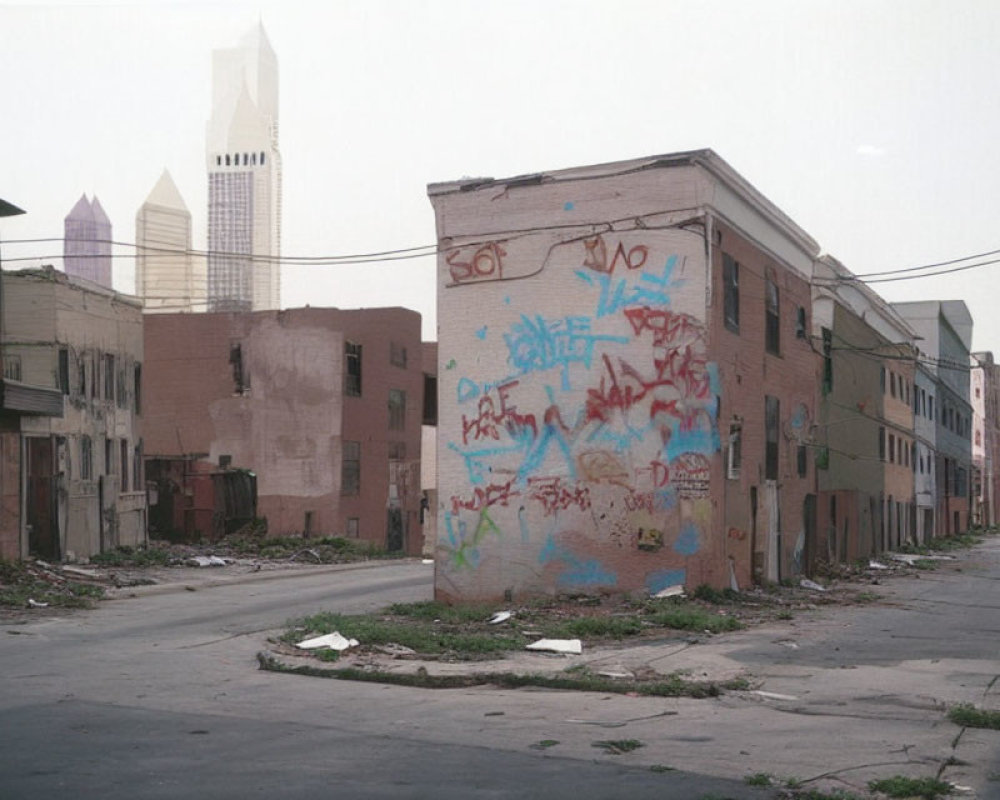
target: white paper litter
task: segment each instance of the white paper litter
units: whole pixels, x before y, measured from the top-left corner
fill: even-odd
[[[751,693],[765,699],[788,701],[794,701],[799,699],[795,696],[758,690],[751,691]]]
[[[421,563],[424,564],[434,564],[434,559],[428,559],[430,558],[426,559],[422,559]]]
[[[824,587],[817,583],[811,580],[807,579],[802,579],[800,582],[800,587],[808,589],[823,592],[828,591]]]
[[[216,556],[202,556],[194,556],[188,559],[187,563],[192,566],[204,567],[215,566],[224,566],[228,563],[223,558]]]
[[[509,620],[512,616],[512,612],[508,611],[500,611],[493,614],[492,616],[488,621],[489,624],[498,624],[505,621]]]
[[[49,606],[49,604],[45,602],[38,602],[31,598],[29,598],[27,602],[28,606],[32,608],[45,608]]]
[[[582,643],[580,639],[541,639],[526,646],[526,650],[539,651],[549,651],[558,653],[575,654],[582,654]]]
[[[665,598],[677,596],[684,596],[685,592],[683,585],[676,585],[665,588],[652,596],[655,598]]]
[[[888,569],[888,566],[874,560],[869,560],[869,568],[877,570],[884,570]]]
[[[339,651],[343,651],[359,645],[358,639],[348,639],[336,631],[329,634],[309,639],[299,642],[296,646],[302,649],[315,649],[325,647]]]

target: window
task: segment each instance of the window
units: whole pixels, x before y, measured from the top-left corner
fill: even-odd
[[[342,456],[342,476],[341,493],[345,495],[356,495],[360,493],[360,467],[361,449],[360,442],[354,441],[344,441]]]
[[[350,517],[347,519],[346,536],[349,538],[359,538],[359,517]]]
[[[832,339],[832,332],[826,328],[822,328],[823,365],[823,371],[822,390],[824,394],[828,394],[832,391],[833,385]]]
[[[404,442],[392,441],[388,443],[388,459],[396,461],[401,461],[406,459],[406,443]]]
[[[888,439],[888,459],[890,463],[895,463],[895,437],[893,434],[889,434]]]
[[[390,342],[390,363],[395,366],[403,368],[407,367],[407,351],[406,347],[396,342]]]
[[[884,427],[879,427],[879,441],[878,445],[879,459],[884,462],[886,458],[886,431]]]
[[[345,342],[345,378],[344,391],[345,395],[359,397],[362,393],[362,345],[350,342]]]
[[[104,475],[108,475],[112,474],[114,470],[113,465],[113,440],[109,438],[105,437],[104,444]]]
[[[803,478],[807,477],[807,447],[803,444],[799,444],[797,448],[797,469],[798,477]]]
[[[780,317],[779,290],[777,285],[769,276],[766,280],[765,291],[765,346],[767,351],[776,355],[780,355]]]
[[[69,395],[70,391],[69,374],[69,353],[67,348],[60,348],[58,354],[58,371],[59,387],[64,395]]]
[[[80,439],[80,476],[81,480],[91,480],[93,476],[93,464],[92,441],[89,436],[82,436]]]
[[[800,306],[797,311],[796,332],[796,338],[803,339],[807,338],[807,319],[806,310],[804,307]]]
[[[129,471],[128,466],[129,450],[128,441],[125,439],[120,439],[120,489],[123,493],[128,491],[129,481]]]
[[[98,397],[98,389],[100,381],[99,374],[101,359],[99,353],[92,352],[90,356],[90,374],[91,378],[90,385],[90,396],[95,399]]]
[[[388,427],[391,430],[405,430],[405,422],[406,398],[404,390],[394,389],[390,389],[388,397],[388,410],[389,414]]]
[[[104,359],[104,400],[113,402],[115,398],[115,358],[113,354],[105,354]]]
[[[437,426],[437,380],[436,376],[424,373],[424,380],[423,405],[423,416],[422,421],[424,425]]]
[[[118,370],[116,383],[117,399],[117,404],[118,408],[125,409],[128,405],[127,401],[126,382],[126,372],[125,367],[124,365]]]
[[[132,485],[133,491],[139,491],[143,485],[143,456],[142,458],[143,444],[141,438],[139,443],[135,446],[133,454],[132,475]]]
[[[727,467],[727,479],[737,480],[740,476],[742,457],[742,427],[740,423],[734,423],[730,425],[728,442]]]
[[[884,394],[886,390],[886,369],[883,365],[880,369],[880,391]]]
[[[909,465],[914,469],[916,468],[917,456],[917,448],[915,443],[911,443],[910,448],[910,458]]]
[[[927,415],[928,419],[932,420],[935,418],[934,399],[934,395],[928,395],[927,402],[928,400],[928,411]]]
[[[739,264],[730,256],[724,253],[723,258],[724,319],[725,327],[735,333],[739,333]]]
[[[22,381],[22,368],[21,357],[17,355],[5,355],[3,358],[3,376],[5,380]]]
[[[765,440],[766,444],[765,455],[765,480],[777,480],[778,476],[779,444],[780,400],[768,394],[765,398]]]
[[[890,379],[890,394],[894,399],[896,396],[896,378],[895,373],[890,371],[889,375]]]
[[[242,348],[240,342],[233,342],[230,346],[230,351],[229,362],[231,366],[234,389],[234,394],[242,396],[249,394],[250,384],[249,376],[248,372],[245,368],[242,356]]]
[[[136,364],[134,368],[134,410],[137,415],[141,414],[141,364]]]
[[[87,395],[86,378],[86,363],[83,355],[78,355],[76,362],[78,377],[79,396],[84,399]]]

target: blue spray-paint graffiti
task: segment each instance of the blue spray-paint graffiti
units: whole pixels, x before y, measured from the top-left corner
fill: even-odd
[[[639,275],[637,283],[632,277],[622,277],[614,278],[611,274],[594,272],[590,270],[579,270],[574,274],[588,285],[600,287],[600,292],[595,315],[599,318],[614,314],[629,306],[643,305],[654,306],[666,306],[670,304],[670,290],[682,287],[685,281],[672,279],[672,275],[677,263],[677,256],[673,255],[667,259],[660,276],[643,270]]]
[[[583,365],[588,371],[591,367],[595,346],[599,343],[628,343],[629,336],[603,335],[591,333],[591,319],[581,316],[568,316],[562,319],[547,320],[539,313],[532,318],[522,314],[520,323],[514,323],[509,334],[504,334],[509,353],[508,360],[519,375],[559,368],[562,372],[562,389],[570,392],[569,366],[575,363]]]
[[[558,546],[551,535],[547,539],[539,555],[539,560],[541,564],[560,562],[567,565],[567,569],[560,573],[557,579],[558,586],[565,588],[581,588],[614,587],[618,582],[617,574],[604,568],[597,559],[581,559],[565,547]]]
[[[676,569],[674,570],[658,570],[650,573],[646,576],[645,585],[651,594],[655,594],[672,586],[684,586],[686,579],[686,569]]]
[[[683,526],[680,534],[673,546],[674,551],[683,556],[690,556],[696,554],[700,547],[700,534],[696,525],[692,522],[688,521]]]

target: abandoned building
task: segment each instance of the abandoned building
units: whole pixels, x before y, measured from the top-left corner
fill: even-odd
[[[810,448],[817,356],[810,339],[810,281],[818,244],[715,153],[705,150],[495,180],[470,179],[428,186],[437,221],[439,344],[438,536],[435,593],[442,600],[496,599],[534,593],[660,590],[676,585],[747,586],[751,581],[778,580],[802,572],[805,543],[815,525],[815,465]]]
[[[201,519],[183,531],[154,531],[154,535],[212,538],[223,528],[207,526],[217,508],[198,507],[200,493],[177,480],[179,465],[210,461],[216,471],[240,469],[254,474],[258,517],[265,521],[269,535],[340,536],[364,540],[389,550],[418,555],[422,550],[420,461],[425,379],[418,313],[400,308],[349,310],[309,307],[281,311],[146,315],[145,354],[148,376],[144,413],[147,460],[151,474],[168,478],[156,486],[156,504],[170,503],[171,511],[152,507],[151,519]]]
[[[134,546],[146,542],[146,496],[142,465],[142,326],[141,307],[136,300],[99,285],[47,268],[2,273],[4,383],[43,388],[50,394],[58,392],[59,414],[20,416],[21,532],[17,549],[21,557],[31,554],[48,559],[82,560],[118,546]]]

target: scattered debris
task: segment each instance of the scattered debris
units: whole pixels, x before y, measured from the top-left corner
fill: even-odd
[[[790,639],[781,639],[773,641],[775,643],[791,649],[798,649],[799,645],[794,641]]]
[[[607,753],[611,755],[617,755],[630,752],[644,746],[644,744],[638,740],[632,739],[625,739],[623,740],[605,740],[593,742],[591,746],[603,749]]]
[[[29,598],[26,605],[30,608],[47,608],[50,604],[46,602],[39,602],[34,600],[33,598]]]
[[[321,636],[308,639],[298,643],[296,646],[302,649],[316,649],[326,647],[341,652],[352,647],[357,647],[360,643],[355,639],[348,639],[335,630],[334,632]]]
[[[539,651],[548,651],[565,654],[576,654],[578,655],[582,653],[582,643],[580,639],[541,639],[526,646],[526,650]]]
[[[654,594],[653,597],[659,599],[671,597],[681,597],[685,596],[684,585],[675,585],[666,588]]]
[[[529,745],[530,749],[542,750],[547,749],[561,743],[557,740],[550,739],[546,739]]]
[[[624,666],[616,665],[616,666],[597,671],[597,676],[605,677],[617,680],[634,680],[636,676],[633,672],[625,668]]]
[[[890,568],[886,565],[874,560],[869,560],[869,568],[877,570],[886,570]]]
[[[803,578],[800,582],[800,586],[803,588],[809,589],[814,591],[825,592],[827,591],[825,587],[807,578]]]
[[[434,559],[428,558],[424,559],[422,559],[421,563],[426,565],[427,564],[434,564]]]
[[[316,563],[321,563],[322,559],[319,553],[315,549],[309,548],[300,550],[291,556],[289,560],[294,561],[302,557],[307,557]]]
[[[374,647],[373,649],[377,651],[390,656],[395,659],[413,658],[417,656],[417,651],[409,647],[393,643],[387,643],[387,644]]]
[[[227,562],[226,560],[217,556],[208,556],[196,555],[188,559],[186,563],[190,566],[199,567],[226,566]]]
[[[509,620],[512,616],[512,612],[508,611],[500,611],[493,614],[492,616],[488,621],[489,624],[498,624]]]
[[[765,699],[783,701],[795,701],[799,699],[795,696],[759,690],[755,690],[750,693]]]

